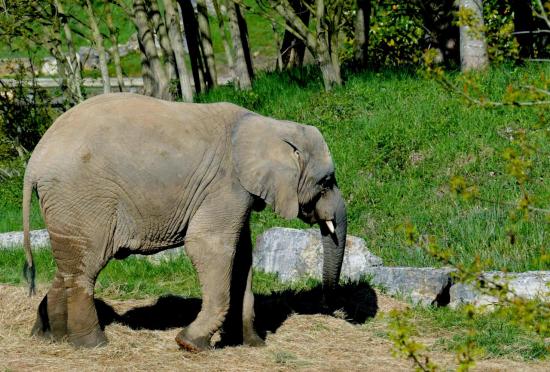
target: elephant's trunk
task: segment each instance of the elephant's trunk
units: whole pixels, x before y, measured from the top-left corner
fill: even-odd
[[[343,197],[338,189],[335,189],[333,197],[330,204],[334,207],[333,212],[334,219],[332,222],[334,228],[331,230],[331,226],[324,221],[319,221],[322,238],[322,242],[324,251],[323,274],[322,283],[323,281],[323,291],[326,299],[330,301],[338,284],[342,265],[346,242],[347,228],[347,222],[346,209]]]

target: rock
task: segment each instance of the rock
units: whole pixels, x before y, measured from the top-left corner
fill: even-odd
[[[0,76],[12,75],[17,74],[19,70],[28,71],[31,69],[31,61],[27,58],[7,58],[3,59],[0,59]]]
[[[181,255],[186,253],[182,247],[173,248],[167,249],[151,255],[141,255],[137,254],[136,257],[142,258],[146,258],[150,262],[157,265],[165,261],[168,261]]]
[[[10,232],[6,233],[0,233],[0,248],[6,248],[21,247],[23,244],[23,232]],[[30,232],[31,243],[31,247],[44,247],[50,245],[49,235],[46,229],[41,230],[34,230]]]
[[[82,65],[84,70],[91,70],[99,68],[99,54],[94,48],[90,47],[83,46],[79,48],[78,54]],[[109,61],[109,53],[106,52],[107,64]]]
[[[448,268],[437,269],[428,267],[424,268],[406,267],[371,267],[366,272],[367,276],[370,276],[370,282],[375,285],[383,288],[389,295],[402,297],[408,299],[414,304],[446,306],[449,301],[449,289],[451,286],[451,275],[452,269]]]
[[[58,70],[57,61],[54,57],[44,57],[42,61],[42,65],[40,71],[42,75],[49,76],[53,76],[58,74]]]
[[[511,298],[515,295],[527,299],[539,299],[543,301],[550,302],[550,271],[532,271],[530,272],[516,273],[488,272],[483,275],[489,280],[501,284],[507,282],[509,289],[514,293],[509,296]],[[469,284],[457,283],[450,288],[450,301],[449,305],[454,308],[463,304],[472,304],[476,306],[494,305],[497,301],[496,297],[482,294],[473,286]]]
[[[257,239],[253,257],[253,264],[256,269],[271,273],[277,273],[281,281],[288,282],[305,277],[312,277],[320,279],[322,275],[323,251],[320,232],[315,229],[300,230],[287,228],[272,228],[260,235]],[[347,236],[346,247],[341,277],[355,281],[359,280],[369,267],[382,265],[382,259],[369,252],[363,239],[352,236]]]

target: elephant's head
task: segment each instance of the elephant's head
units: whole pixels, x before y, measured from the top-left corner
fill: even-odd
[[[236,124],[232,136],[234,165],[241,185],[250,193],[262,199],[273,207],[278,214],[288,219],[299,217],[307,223],[319,223],[324,249],[323,282],[324,293],[328,295],[335,289],[339,279],[346,240],[347,225],[346,210],[343,198],[336,184],[333,162],[327,145],[317,128],[286,121],[280,121],[249,113]]]

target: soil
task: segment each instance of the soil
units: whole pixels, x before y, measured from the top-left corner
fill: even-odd
[[[266,345],[262,347],[228,346],[199,353],[181,351],[174,340],[179,326],[189,323],[200,307],[200,301],[171,296],[158,299],[120,301],[107,299],[100,303],[100,316],[106,324],[105,331],[110,343],[105,346],[92,349],[77,349],[65,342],[53,342],[29,336],[39,302],[46,292],[46,287],[39,287],[38,295],[29,298],[24,287],[0,285],[0,370],[26,370],[54,371],[65,370],[92,371],[103,370],[206,370],[213,371],[260,370],[353,371],[357,370],[382,371],[412,370],[412,365],[409,361],[392,357],[390,342],[372,327],[355,322],[347,316],[337,317],[315,313],[315,308],[281,298],[258,298],[266,305],[258,307],[258,319],[266,334]],[[476,369],[484,371],[548,371],[548,363],[543,361],[531,363],[502,359],[490,359],[477,362]],[[378,293],[370,293],[376,297],[376,309],[378,313],[407,306],[401,302]],[[445,368],[454,368],[454,354],[433,351],[432,358]],[[355,306],[356,314],[369,310]],[[276,312],[283,308],[287,309],[286,313]],[[300,300],[308,300],[307,295]]]

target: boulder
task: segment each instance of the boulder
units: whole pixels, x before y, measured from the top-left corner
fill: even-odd
[[[41,74],[45,76],[53,76],[58,74],[58,70],[57,61],[55,58],[50,56],[51,57],[47,57],[43,58],[42,63],[40,70]]]
[[[511,291],[510,297],[515,296],[521,297],[527,299],[539,299],[543,301],[550,302],[550,271],[532,271],[520,273],[488,272],[483,275],[490,281],[500,284],[507,283],[508,287]],[[483,294],[473,286],[469,284],[457,283],[450,288],[450,301],[449,305],[454,308],[463,304],[472,304],[476,306],[494,305],[498,301],[495,297]]]
[[[158,265],[166,261],[169,261],[185,253],[184,248],[182,247],[177,247],[175,248],[170,248],[151,255],[144,255],[136,254],[135,257],[148,259],[146,260],[156,265]]]
[[[28,72],[31,68],[31,61],[27,58],[2,58],[0,61],[0,76],[12,75],[17,74],[20,69]]]
[[[394,296],[399,296],[409,300],[415,304],[444,306],[449,303],[449,289],[452,283],[450,274],[453,270],[449,268],[442,268],[440,269],[427,267],[423,268],[407,267],[373,267],[367,269],[366,273],[370,280],[371,284],[381,287],[388,294]]]
[[[312,277],[320,279],[322,276],[323,250],[320,231],[313,229],[302,230],[286,228],[272,228],[260,235],[257,239],[253,257],[253,264],[256,269],[271,273],[277,273],[281,281],[290,282],[305,277]],[[382,265],[382,259],[369,252],[363,239],[353,236],[347,236],[346,247],[341,275],[342,278],[357,281],[370,267]]]
[[[0,248],[8,248],[21,247],[23,244],[23,232],[9,232],[5,233],[0,233]],[[49,235],[46,229],[41,230],[34,230],[30,232],[31,244],[32,248],[39,247],[44,247],[50,245]]]
[[[99,54],[95,48],[83,46],[79,48],[78,54],[82,65],[84,70],[91,70],[99,68]],[[105,52],[108,64],[110,58],[109,53]]]

